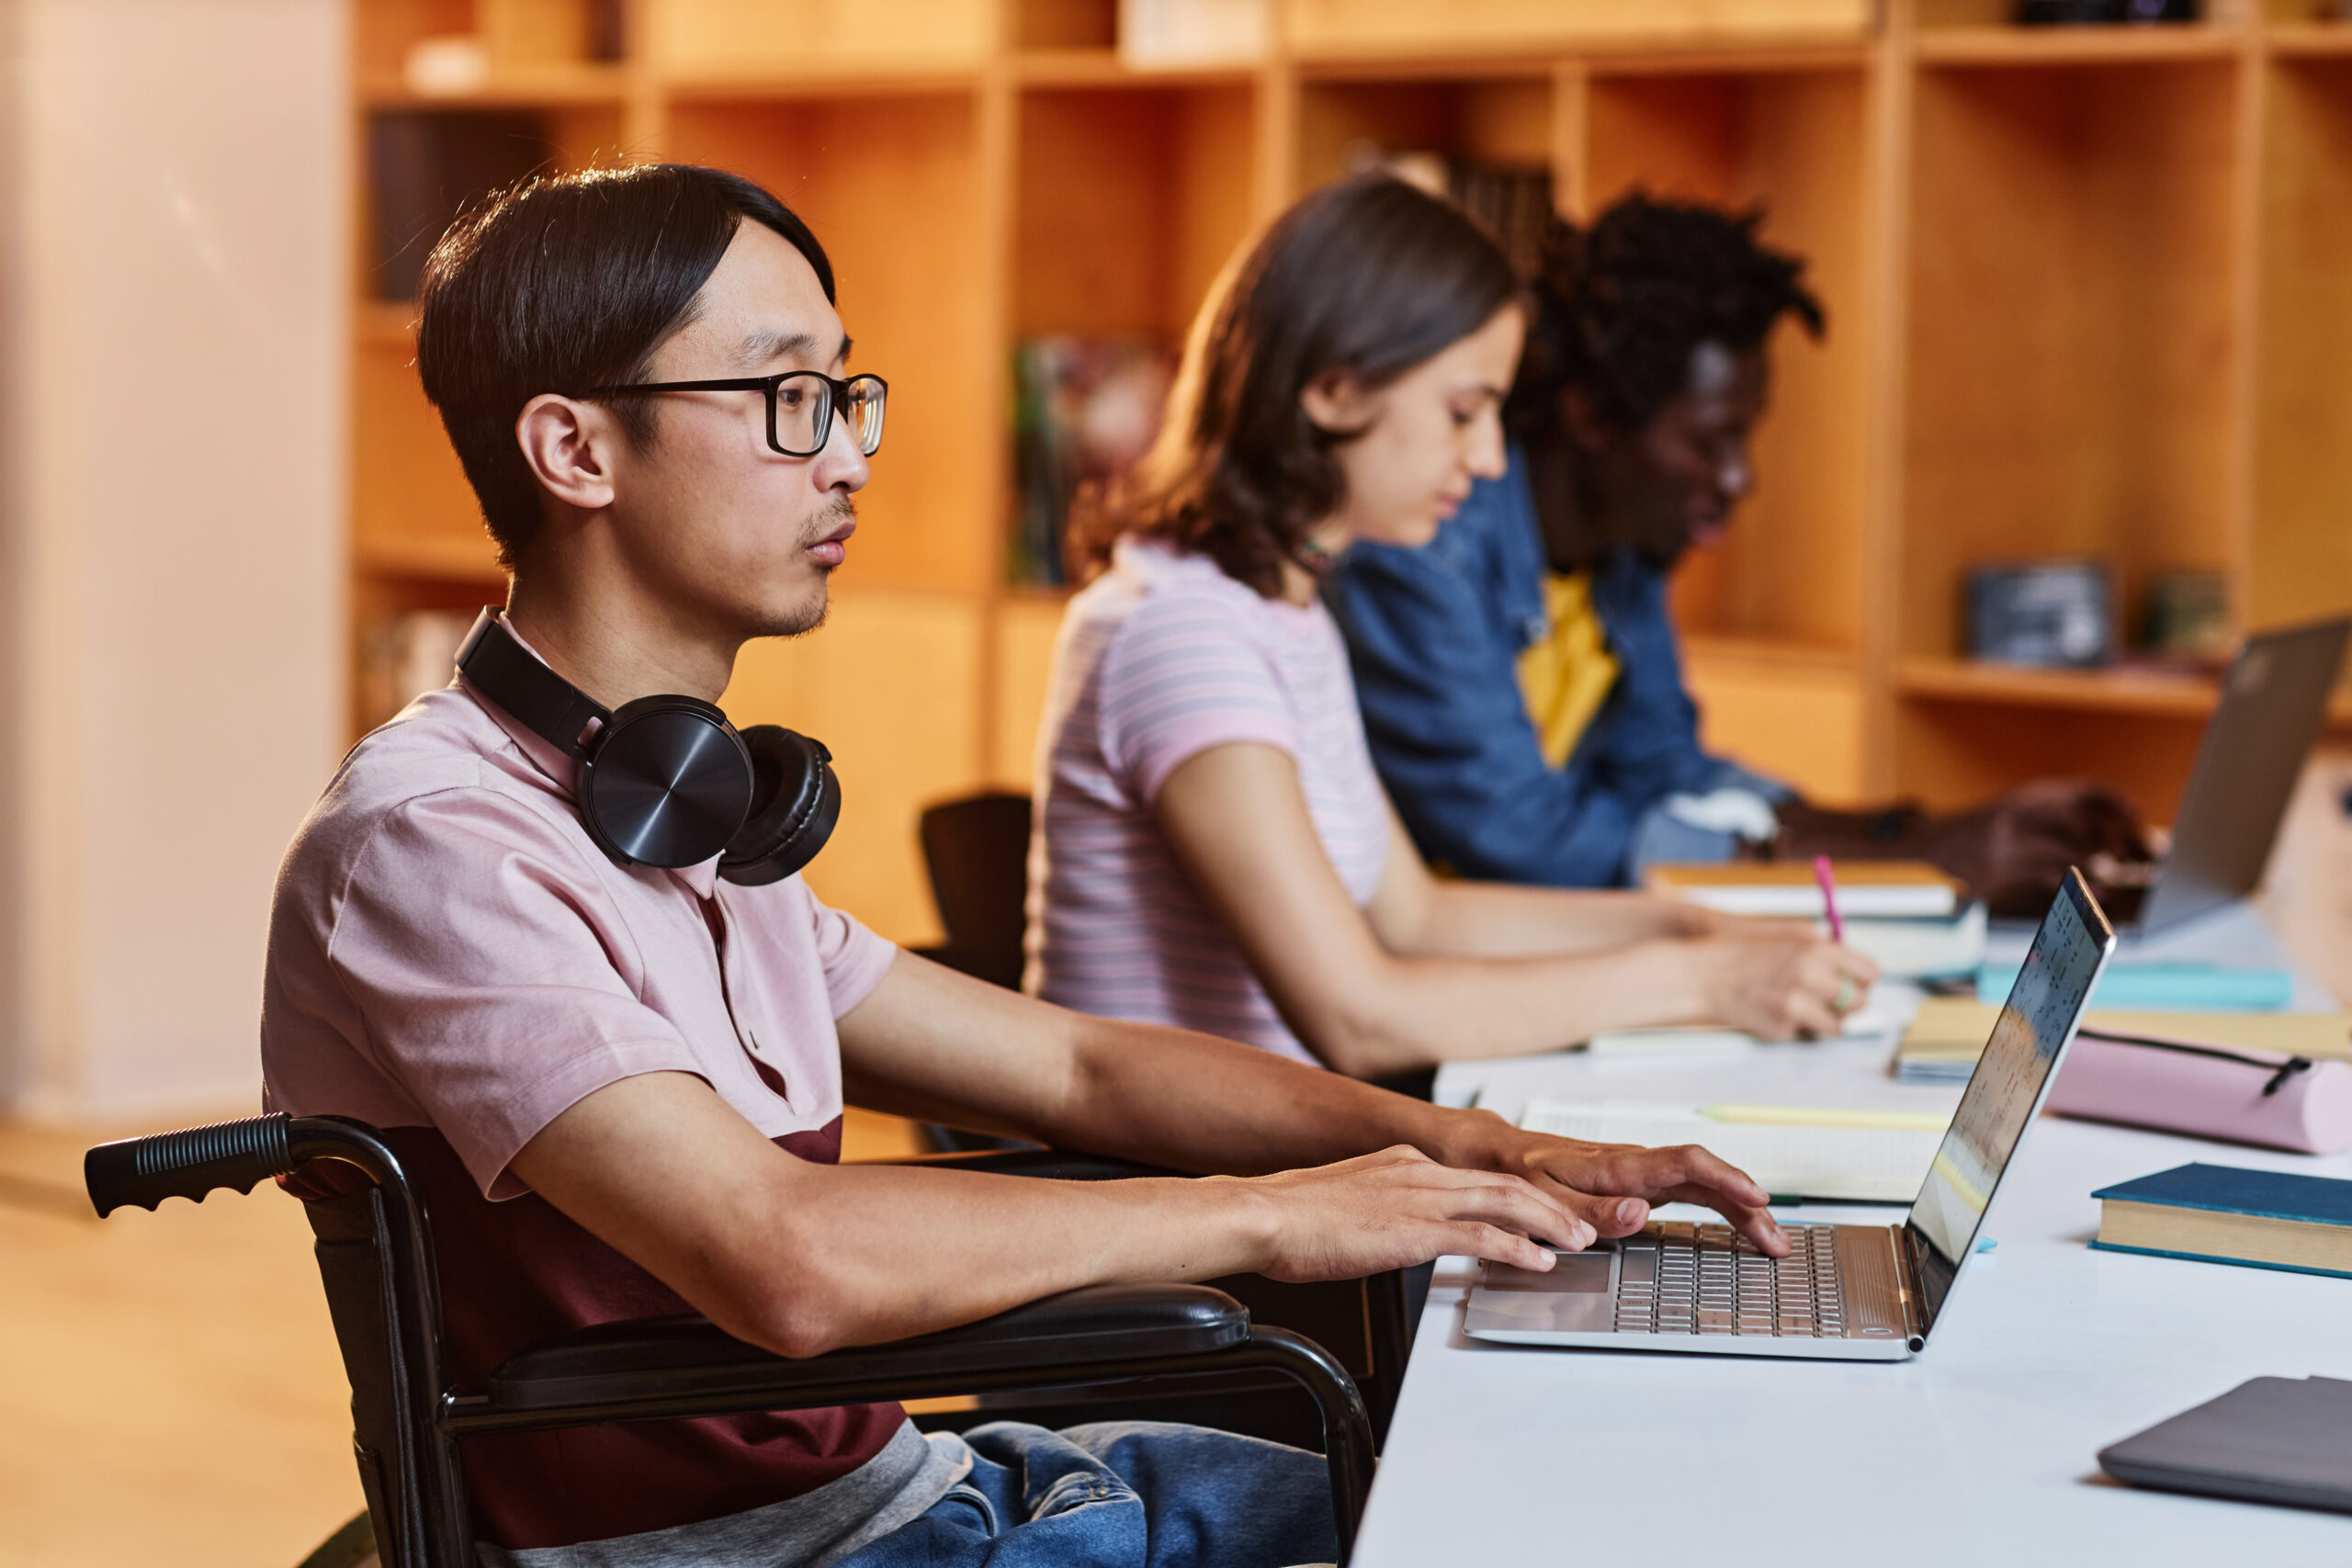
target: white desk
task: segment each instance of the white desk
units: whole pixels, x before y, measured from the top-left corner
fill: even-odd
[[[1997,1196],[1985,1229],[1998,1247],[1976,1260],[1921,1356],[1888,1365],[1490,1348],[1461,1337],[1459,1303],[1471,1269],[1460,1258],[1441,1262],[1354,1560],[1361,1568],[1464,1563],[1883,1563],[1894,1568],[2025,1564],[2352,1564],[2352,1517],[2133,1491],[2106,1482],[2095,1459],[2098,1449],[2259,1374],[2352,1376],[2352,1281],[2092,1251],[2099,1187],[2193,1159],[2352,1176],[2352,1161],[2274,1154],[2045,1117],[2031,1129]],[[1438,1080],[1441,1100],[1479,1102],[1513,1118],[1530,1095],[1949,1108],[1957,1089],[1895,1084],[1881,1047],[1840,1044],[1753,1048],[1735,1056],[1655,1062],[1564,1055],[1449,1066]],[[2140,952],[2283,963],[2260,922],[2237,914]],[[1889,1222],[1900,1210],[1806,1208],[1791,1217]]]

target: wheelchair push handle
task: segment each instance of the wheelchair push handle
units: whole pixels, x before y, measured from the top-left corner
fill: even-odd
[[[290,1173],[297,1163],[291,1153],[291,1116],[278,1112],[100,1145],[86,1151],[84,1181],[99,1217],[128,1204],[156,1210],[164,1198],[177,1195],[200,1202],[210,1191],[225,1187],[243,1194],[263,1179]]]

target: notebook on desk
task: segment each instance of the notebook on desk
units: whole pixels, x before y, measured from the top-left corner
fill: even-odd
[[[1703,1108],[1536,1100],[1530,1102],[1521,1120],[1528,1129],[1586,1141],[1660,1145],[1700,1144],[1745,1172],[1780,1202],[1799,1201],[1905,1203],[1916,1196],[1929,1169],[1946,1128],[1942,1118],[1892,1115],[1883,1118],[1807,1121],[1801,1111],[1771,1121],[1713,1114]]]
[[[1970,1264],[1985,1212],[2047,1092],[2117,938],[2079,873],[2071,872],[2029,949],[2027,959],[1902,1225],[1789,1224],[1790,1256],[1772,1259],[1724,1225],[1663,1223],[1578,1253],[1563,1253],[1546,1273],[1487,1263],[1465,1304],[1464,1333],[1489,1341],[1566,1348],[1723,1353],[1825,1359],[1896,1359],[1923,1348]]]

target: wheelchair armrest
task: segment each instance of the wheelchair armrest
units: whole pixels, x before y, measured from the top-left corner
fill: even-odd
[[[698,1315],[685,1314],[596,1325],[520,1352],[492,1374],[491,1403],[505,1410],[624,1404],[733,1393],[791,1394],[802,1389],[876,1382],[911,1384],[966,1374],[1075,1368],[1117,1359],[1184,1357],[1227,1348],[1250,1338],[1250,1314],[1228,1295],[1203,1285],[1122,1284],[1088,1287],[1051,1296],[978,1322],[919,1337],[795,1360],[736,1339]]]

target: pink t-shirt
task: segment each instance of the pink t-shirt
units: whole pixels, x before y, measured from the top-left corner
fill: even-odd
[[[700,1077],[760,1132],[804,1160],[837,1159],[843,1092],[835,1020],[871,994],[895,959],[894,946],[816,900],[797,875],[762,888],[719,884],[713,862],[677,871],[615,865],[590,840],[573,805],[575,763],[460,685],[429,694],[356,748],[297,836],[282,869],[273,906],[261,1033],[266,1105],[300,1115],[350,1115],[383,1128],[431,1213],[453,1373],[475,1387],[517,1349],[589,1325],[689,1311],[674,1292],[526,1188],[507,1168],[515,1153],[555,1117],[593,1091],[633,1075],[669,1070]],[[485,1437],[462,1450],[478,1533],[510,1549],[561,1546],[690,1525],[803,1495],[866,1467],[906,1427],[895,1404]],[[288,1181],[298,1195],[322,1201],[345,1189],[337,1167],[323,1164]]]
[[[429,694],[356,748],[300,830],[281,872],[273,914],[261,1042],[269,1104],[301,1114],[334,1111],[384,1126],[431,1125],[451,1143],[485,1196],[497,1201],[527,1190],[505,1169],[513,1156],[555,1116],[596,1089],[637,1074],[676,1070],[699,1076],[768,1138],[823,1128],[842,1111],[842,1076],[834,1022],[878,985],[897,950],[848,916],[820,905],[797,876],[761,888],[719,883],[714,861],[675,871],[615,864],[588,837],[572,800],[573,761],[459,684]]]
[[[1315,1060],[1282,1020],[1238,945],[1199,896],[1161,837],[1152,808],[1159,786],[1182,761],[1217,745],[1251,741],[1278,747],[1294,757],[1316,833],[1352,899],[1369,904],[1385,872],[1390,832],[1387,807],[1371,761],[1341,637],[1324,606],[1265,599],[1203,557],[1178,554],[1155,542],[1128,538],[1116,547],[1111,570],[1072,599],[1057,638],[1038,766],[1039,852],[1032,856],[1029,989],[1048,1000],[1093,1014],[1204,1030],[1309,1063]]]

